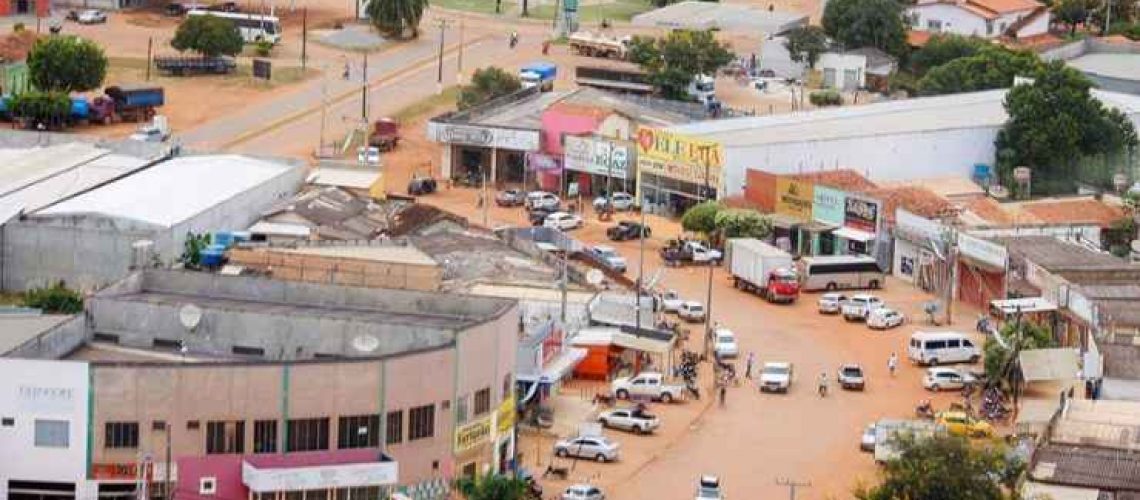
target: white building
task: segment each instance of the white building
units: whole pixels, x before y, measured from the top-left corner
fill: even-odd
[[[801,113],[717,120],[670,127],[669,131],[720,142],[725,150],[724,196],[742,195],[748,169],[780,174],[804,173],[841,167],[857,170],[873,181],[901,181],[951,176],[970,177],[974,164],[993,164],[995,136],[1007,119],[1003,103],[1007,89],[989,91],[920,98],[810,111]],[[1093,90],[1093,95],[1106,105],[1121,110],[1140,128],[1140,96]]]
[[[1003,36],[1011,36],[1015,38],[1024,38],[1048,33],[1050,14],[1048,8],[1034,0],[920,0],[906,11],[913,30],[934,33],[951,33],[966,36],[976,36],[986,38],[995,38]]]
[[[21,495],[33,495],[25,498],[95,498],[87,478],[89,378],[87,363],[50,360],[3,359],[0,363],[0,450],[7,450],[0,460],[0,498],[9,498]]]

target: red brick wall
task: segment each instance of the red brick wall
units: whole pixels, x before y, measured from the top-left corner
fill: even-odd
[[[1005,298],[1005,283],[1004,274],[989,272],[981,268],[975,267],[963,261],[959,261],[957,270],[958,276],[958,297],[960,301],[982,308],[987,308],[991,301]]]
[[[776,199],[776,185],[777,175],[759,170],[748,169],[746,174],[745,199],[759,207],[761,211],[770,213],[775,211]]]
[[[40,17],[47,17],[50,9],[50,0],[27,0],[34,9],[36,15]],[[17,0],[0,0],[0,16],[16,15]],[[28,26],[29,29],[34,29],[34,26]]]

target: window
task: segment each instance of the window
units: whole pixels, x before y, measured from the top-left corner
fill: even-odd
[[[105,435],[104,444],[105,448],[138,448],[138,443],[139,427],[137,422],[107,422],[105,425]]]
[[[206,437],[206,454],[240,454],[244,452],[244,421],[210,421],[207,422]]]
[[[994,22],[991,20],[986,20],[985,24],[986,26],[986,34],[989,35],[993,34],[994,28]]]
[[[947,347],[952,348],[958,348],[961,346],[960,341],[959,339],[951,339],[947,341]]]
[[[942,27],[942,22],[938,20],[927,20],[927,26],[930,31],[940,31]]]
[[[434,404],[409,409],[409,423],[408,440],[411,441],[424,438],[429,438],[434,436]]]
[[[947,345],[947,341],[931,341],[927,343],[926,348],[931,350],[940,349],[945,349]]]
[[[968,348],[972,348],[974,347],[973,343],[969,340],[967,339],[963,339],[962,342],[962,346]]]
[[[277,450],[277,420],[258,420],[254,422],[254,432],[253,453],[275,453]]]
[[[461,473],[462,477],[473,478],[476,473],[476,462],[470,462],[463,465]]]
[[[14,418],[9,417],[5,417],[1,419],[0,420],[0,426],[7,427],[13,427],[15,423],[15,422]]]
[[[237,355],[246,356],[264,356],[265,352],[263,348],[256,347],[238,346],[234,345],[231,350],[233,354]]]
[[[35,447],[66,448],[69,446],[69,422],[65,420],[40,420],[38,419],[34,421],[34,443]]]
[[[386,419],[386,444],[397,444],[403,442],[403,410],[396,410],[398,411],[388,412]]]
[[[157,420],[152,421],[152,431],[166,431],[166,425],[165,421]]]
[[[468,418],[468,397],[466,395],[456,398],[456,418],[457,424],[462,424],[467,422]]]
[[[491,407],[491,394],[489,388],[485,388],[475,392],[474,403],[474,415],[482,415],[488,413]]]
[[[152,348],[159,350],[179,350],[183,347],[181,341],[161,338],[154,338],[152,341]]]
[[[361,415],[340,417],[338,423],[338,449],[362,448],[379,447],[379,435],[380,415]]]
[[[503,387],[502,396],[504,400],[510,396],[512,392],[512,373],[507,373],[504,378],[503,383]]]
[[[287,432],[288,440],[286,444],[286,452],[325,450],[329,449],[329,418],[314,418],[312,419],[296,419],[287,421]]]

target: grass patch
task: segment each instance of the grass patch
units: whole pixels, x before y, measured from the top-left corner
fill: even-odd
[[[454,105],[457,101],[459,93],[459,86],[451,86],[445,88],[443,92],[420,100],[406,106],[395,113],[392,118],[400,123],[408,123],[446,104]]]
[[[496,0],[431,0],[431,6],[447,9],[488,14],[495,14]],[[501,13],[506,13],[514,10],[514,2],[508,0],[504,0],[501,4]]]
[[[22,306],[24,302],[23,298],[23,294],[19,293],[0,292],[0,305],[9,306]]]
[[[237,67],[233,73],[226,75],[201,75],[178,77],[162,75],[156,68],[151,68],[150,81],[154,83],[198,81],[228,85],[266,85],[266,82],[252,79],[252,62],[239,61]],[[146,76],[147,60],[142,58],[109,57],[106,81],[110,84],[125,82],[140,82],[145,80]],[[319,71],[313,67],[303,71],[299,66],[282,66],[274,65],[269,86],[286,85],[301,81],[309,77],[317,75]]]
[[[604,18],[613,21],[629,21],[633,16],[654,9],[648,0],[617,0],[606,3],[579,6],[578,19],[580,25],[600,23]],[[553,19],[558,6],[553,4],[536,5],[529,9],[529,17],[539,19]]]

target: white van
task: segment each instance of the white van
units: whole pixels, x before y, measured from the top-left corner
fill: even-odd
[[[959,363],[964,362],[975,363],[981,358],[981,350],[977,344],[964,333],[956,332],[915,332],[910,338],[908,349],[908,357],[913,361],[920,364],[935,365],[945,363]]]

